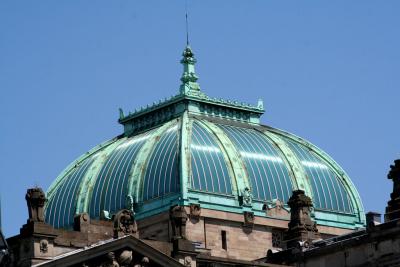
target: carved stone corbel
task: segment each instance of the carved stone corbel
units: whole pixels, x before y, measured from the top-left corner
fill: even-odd
[[[251,229],[254,225],[254,223],[255,217],[253,212],[246,211],[245,210],[243,214],[244,216],[244,222],[243,226],[246,227],[251,227]]]
[[[194,219],[199,219],[201,214],[201,209],[200,204],[190,204],[190,217]]]

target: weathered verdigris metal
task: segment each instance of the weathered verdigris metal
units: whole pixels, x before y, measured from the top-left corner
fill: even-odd
[[[194,67],[196,61],[192,50],[188,45],[184,50],[181,62],[184,67],[179,94],[127,115],[121,109],[119,121],[124,127],[123,134],[94,148],[79,158],[66,168],[48,190],[46,210],[46,221],[56,227],[71,227],[75,213],[88,212],[92,218],[100,218],[102,212],[106,211],[112,214],[125,207],[126,196],[133,200],[137,219],[167,211],[171,205],[183,205],[200,204],[204,208],[237,213],[250,212],[257,216],[267,216],[263,208],[264,204],[274,203],[278,199],[286,204],[293,190],[302,190],[312,199],[314,207],[313,214],[318,224],[353,229],[365,225],[363,206],[358,193],[351,181],[341,167],[320,149],[303,139],[287,132],[260,124],[260,117],[264,112],[262,100],[255,106],[234,101],[211,98],[201,91]]]

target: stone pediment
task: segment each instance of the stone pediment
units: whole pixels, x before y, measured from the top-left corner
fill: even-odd
[[[185,266],[178,262],[178,261],[143,241],[133,236],[124,236],[124,237],[102,241],[91,246],[75,250],[56,257],[49,261],[35,265],[35,267],[75,266],[84,267],[118,267],[129,266],[140,267],[163,266],[180,267]]]

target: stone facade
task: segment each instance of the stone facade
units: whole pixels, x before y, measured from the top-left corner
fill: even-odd
[[[269,212],[279,213],[282,218],[286,216],[287,219],[275,219],[255,216],[253,227],[249,228],[244,226],[244,215],[233,213],[212,210],[201,208],[201,216],[190,216],[191,211],[191,207],[185,207],[186,211],[189,215],[186,225],[186,238],[194,243],[197,250],[212,256],[234,259],[253,260],[264,257],[269,249],[279,249],[283,247],[283,243],[279,248],[272,245],[272,233],[275,232],[282,234],[288,229],[288,225],[290,214],[280,208],[277,211],[274,206]],[[147,239],[167,241],[171,240],[172,236],[172,230],[169,221],[169,214],[166,212],[138,221],[138,225],[141,238]],[[351,232],[350,230],[324,226],[317,226],[320,233],[325,237],[330,237]],[[227,249],[222,248],[222,231],[226,232],[226,242]],[[250,251],[248,247],[254,248]]]
[[[22,227],[19,235],[8,239],[11,263],[2,266],[26,267],[31,266],[65,266],[108,267],[131,266],[135,267],[168,266],[204,267],[213,266],[302,266],[306,267],[327,266],[400,266],[400,244],[399,179],[400,161],[396,160],[390,171],[388,177],[394,181],[393,191],[386,210],[385,223],[380,223],[379,213],[368,213],[367,228],[351,231],[335,227],[319,226],[314,222],[311,215],[312,201],[302,190],[294,191],[289,201],[290,214],[279,201],[274,205],[265,207],[266,214],[273,214],[275,218],[255,216],[252,211],[245,211],[241,214],[205,209],[198,204],[187,206],[174,205],[166,212],[136,222],[133,209],[123,209],[113,215],[111,219],[93,220],[85,213],[75,215],[73,229],[69,230],[55,229],[43,221],[43,205],[46,200],[44,193],[39,188],[29,189],[26,198],[30,215],[26,224]]]
[[[212,219],[206,219],[205,235],[206,241],[206,248],[209,249],[212,256],[223,257],[235,259],[252,260],[259,258],[265,255],[267,247],[272,247],[272,242],[271,233],[269,229],[258,225],[253,227],[253,229],[249,229],[243,228],[241,223],[235,222],[228,222]],[[222,241],[221,236],[222,231],[226,231],[226,250],[222,246]]]
[[[169,213],[159,214],[136,224],[133,213],[129,210],[123,210],[112,216],[113,220],[91,220],[86,213],[75,216],[73,230],[56,229],[42,221],[29,219],[26,224],[22,227],[19,235],[8,239],[13,260],[12,266],[20,267],[37,266],[80,266],[95,267],[102,266],[107,267],[132,266],[136,267],[165,266],[184,266],[188,267],[209,266],[207,261],[220,262],[219,266],[231,266],[230,260],[236,260],[241,262],[242,266],[272,266],[250,261],[266,253],[262,246],[252,251],[246,249],[253,244],[271,243],[271,235],[262,226],[256,225],[250,229],[243,225],[243,217],[231,214],[224,214],[228,220],[230,216],[236,216],[236,222],[200,217],[198,206],[193,216],[193,208],[180,206],[173,206]],[[223,249],[220,232],[225,230],[227,246]],[[202,210],[202,214],[214,214],[213,211]],[[199,244],[196,250],[193,244]],[[138,246],[144,249],[138,251]],[[165,265],[164,261],[172,264]],[[196,260],[199,255],[200,261]]]
[[[243,266],[284,266],[288,265],[305,266],[332,266],[332,261],[337,266],[379,266],[382,262],[390,266],[397,266],[400,262],[400,223],[398,218],[379,225],[372,223],[366,229],[353,232],[336,228],[316,226],[309,217],[310,213],[301,213],[302,205],[296,215],[292,213],[291,221],[253,216],[251,228],[246,221],[246,214],[240,214],[211,210],[198,207],[172,207],[170,211],[147,218],[138,222],[137,227],[132,213],[128,210],[123,210],[112,220],[92,220],[85,213],[75,216],[74,230],[64,230],[56,229],[39,220],[28,219],[27,224],[22,227],[19,236],[8,239],[14,265],[23,267],[41,264],[45,266],[61,266],[58,262],[67,261],[64,257],[81,253],[89,249],[101,248],[109,243],[118,243],[129,235],[133,239],[126,239],[127,243],[136,243],[130,247],[121,246],[112,250],[102,250],[99,256],[73,259],[81,263],[70,266],[171,266],[161,264],[157,255],[165,255],[165,260],[175,261],[176,266],[230,266],[234,263]],[[310,247],[303,248],[293,247],[278,253],[285,260],[262,263],[269,260],[265,258],[267,249],[281,249],[273,241],[274,234],[281,234],[285,237],[299,225],[310,226],[308,230],[313,232],[317,229],[326,236],[342,235],[324,240],[310,240]],[[145,248],[139,252],[135,248],[139,244]],[[300,195],[295,193],[292,200]],[[299,241],[303,241],[301,234]],[[292,211],[297,210],[292,206]]]
[[[20,235],[9,238],[8,242],[13,255],[15,266],[30,266],[50,259],[55,257],[75,250],[76,249],[92,245],[97,242],[109,239],[113,237],[113,230],[111,222],[103,221],[91,221],[87,228],[81,228],[82,231],[78,231],[55,229],[49,225],[42,222],[29,222],[21,228]]]
[[[276,261],[273,260],[269,262],[294,265],[301,267],[325,267],[334,266],[339,267],[380,266],[400,266],[400,220],[396,220],[372,227],[372,229],[365,230],[365,229],[352,233],[314,243],[309,249],[301,250],[293,250],[283,251],[280,260]]]

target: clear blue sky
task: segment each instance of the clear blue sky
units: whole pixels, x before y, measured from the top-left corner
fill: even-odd
[[[201,87],[208,95],[255,103],[259,97],[263,99],[267,110],[262,119],[263,123],[290,131],[311,141],[329,153],[348,173],[359,190],[366,209],[383,212],[391,190],[391,183],[386,177],[390,164],[400,156],[399,119],[400,79],[400,1],[233,1],[189,0],[191,43],[198,60],[197,70]],[[100,1],[25,1],[1,0],[0,5],[0,150],[1,154],[0,169],[3,227],[7,237],[16,234],[28,217],[24,196],[27,188],[38,185],[46,189],[55,178],[71,161],[94,146],[121,133],[122,129],[117,123],[119,106],[129,111],[178,92],[181,69],[179,61],[185,42],[184,1],[136,1],[130,0]]]

